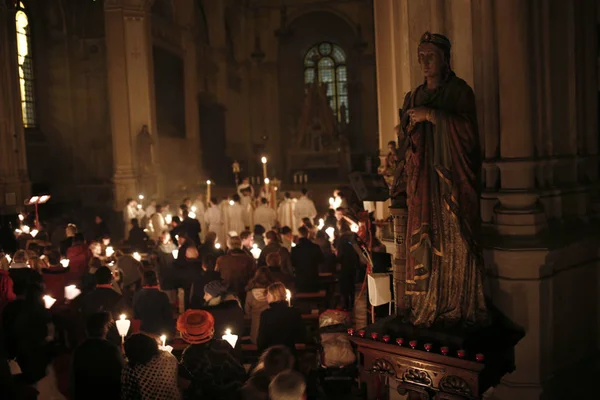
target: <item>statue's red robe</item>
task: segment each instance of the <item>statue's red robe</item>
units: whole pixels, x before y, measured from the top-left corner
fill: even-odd
[[[480,225],[479,196],[481,159],[474,94],[466,82],[451,73],[442,85],[434,90],[427,90],[425,83],[406,96],[401,117],[401,126],[409,141],[405,166],[408,210],[407,233],[407,294],[412,296],[412,322],[416,325],[429,325],[439,321],[454,323],[478,324],[487,322],[487,312],[483,293],[481,253],[477,242]],[[432,108],[432,122],[423,122],[412,125],[406,111],[419,106]]]

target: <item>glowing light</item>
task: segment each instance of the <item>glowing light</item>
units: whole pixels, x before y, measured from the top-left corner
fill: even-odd
[[[122,338],[124,341],[124,338],[127,334],[129,330],[131,324],[130,320],[126,319],[127,318],[125,314],[120,314],[120,319],[116,321],[116,323],[117,329],[119,334]]]
[[[267,162],[267,158],[263,156],[262,158],[261,156],[261,162],[262,164],[266,164]]]
[[[229,203],[230,206],[232,206],[236,203],[232,200],[230,200]]]
[[[21,226],[21,228],[23,232],[23,233],[28,234],[30,233],[30,227],[26,225],[22,225],[24,226]]]
[[[39,198],[38,203],[38,204],[42,204],[47,202],[50,198],[52,196],[48,195],[43,195]]]
[[[264,181],[265,185],[269,185],[270,181],[270,180],[269,178],[265,178]]]
[[[351,231],[355,233],[357,233],[359,230],[359,225],[357,224],[352,224],[351,227]]]
[[[164,334],[160,336],[160,339],[162,343],[162,346],[165,347],[166,343],[166,334],[165,336]]]
[[[225,333],[222,337],[222,339],[226,341],[227,341],[234,349],[238,339],[238,335],[236,335],[232,334],[231,329],[227,329],[226,328]]]
[[[291,307],[291,291],[288,289],[286,289],[286,299],[288,303],[288,306]]]
[[[292,242],[291,245],[292,248],[296,247],[296,243]]]
[[[142,209],[142,205],[140,204],[138,204],[137,207],[140,211]]]
[[[57,300],[48,295],[44,295],[42,299],[43,299],[45,306],[46,309],[50,309],[54,304],[56,301]]]
[[[6,254],[5,253],[5,257],[9,264],[10,263],[12,262],[12,259],[10,255]]]
[[[251,253],[254,259],[258,260],[260,256],[261,252],[261,250],[255,245],[256,247],[253,246],[250,250]]]
[[[192,206],[191,209],[191,210],[194,214],[197,210],[197,207],[196,206]]]
[[[171,214],[167,214],[165,217],[165,221],[167,224],[171,224],[172,222],[172,216]]]
[[[60,262],[61,265],[65,268],[69,267],[70,261],[69,259],[61,259]]]
[[[319,219],[318,229],[321,230],[323,229],[324,225],[324,219],[320,218],[322,219]]]
[[[214,247],[216,248],[214,249],[220,249],[221,247],[220,243],[215,243]]]
[[[176,249],[172,251],[172,255],[174,259],[177,259],[178,257],[179,251],[180,250]]]
[[[335,202],[335,199],[332,197],[330,197],[329,200],[329,204],[332,208]]]
[[[196,217],[196,216],[195,212],[189,212],[188,217],[189,215],[189,218],[195,219]]]
[[[207,180],[206,183],[207,185],[211,185],[212,184],[211,180]]]
[[[138,197],[139,200],[143,200],[144,199],[144,195],[143,194],[139,194]]]
[[[106,257],[112,257],[110,256],[114,255],[114,248],[111,246],[107,246],[105,252]]]
[[[69,285],[64,288],[64,295],[67,300],[72,300],[81,294],[81,290],[80,290],[75,286],[77,285]]]
[[[138,261],[141,261],[141,256],[139,252],[134,252],[133,254],[133,258]]]
[[[30,233],[34,239],[39,232],[37,229],[32,229]]]
[[[29,199],[29,204],[34,204],[38,202],[39,198],[39,196],[34,196]]]
[[[23,214],[19,213],[18,216],[19,221],[23,221],[24,219],[24,218]]]
[[[332,227],[328,227],[325,231],[331,240],[333,240],[335,232],[335,229]]]

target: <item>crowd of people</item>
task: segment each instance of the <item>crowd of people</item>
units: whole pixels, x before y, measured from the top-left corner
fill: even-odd
[[[200,196],[195,204],[185,198],[175,216],[159,204],[152,203],[144,210],[133,200],[129,200],[123,215],[130,220],[126,240],[114,245],[105,223],[97,216],[93,231],[86,235],[71,223],[65,226],[65,238],[56,247],[47,233],[17,231],[18,251],[11,255],[1,253],[0,286],[0,372],[4,390],[15,398],[82,399],[297,399],[317,397],[318,392],[306,373],[299,373],[296,344],[306,342],[301,310],[290,306],[289,294],[319,291],[319,272],[339,272],[340,307],[351,311],[354,301],[355,285],[364,279],[365,267],[355,247],[362,228],[356,230],[341,206],[333,209],[316,225],[317,212],[306,191],[295,202],[287,193],[276,210],[262,198],[253,199],[253,191],[243,185],[237,190],[245,197],[250,191],[251,205],[241,202],[239,193],[219,205],[213,198],[205,210]],[[241,336],[245,328],[245,318],[250,320],[250,342],[255,344],[261,356],[249,375],[244,367],[239,343],[233,347],[221,338],[227,329]],[[187,343],[179,359],[161,345],[160,335],[167,335],[171,344],[179,340]],[[122,313],[132,320],[132,328],[123,341],[115,324]],[[373,249],[385,252],[378,242]],[[77,288],[76,296],[68,295]]]

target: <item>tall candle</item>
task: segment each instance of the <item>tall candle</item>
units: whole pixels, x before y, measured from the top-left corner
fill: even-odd
[[[288,306],[291,307],[291,291],[288,289],[286,289],[286,299],[288,303]]]
[[[265,188],[265,193],[267,197],[268,200],[269,198],[269,186],[270,182],[269,178],[265,178],[264,180]]]
[[[308,175],[306,174],[305,173],[303,177],[304,179],[304,180],[305,185],[308,181]]]
[[[207,206],[210,206],[211,192],[211,184],[212,184],[211,180],[207,180],[206,182],[207,186],[206,198]]]
[[[266,179],[267,177],[267,158],[263,156],[261,159],[261,161],[263,165],[263,178]]]

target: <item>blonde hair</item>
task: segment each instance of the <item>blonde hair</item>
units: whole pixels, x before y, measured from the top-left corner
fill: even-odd
[[[77,228],[77,227],[75,224],[69,223],[66,228],[66,231],[67,235],[71,235],[73,236],[78,233]]]
[[[284,284],[280,282],[276,282],[268,286],[267,291],[267,293],[271,295],[272,296],[274,300],[273,301],[275,302],[282,301],[286,300],[286,288]]]

